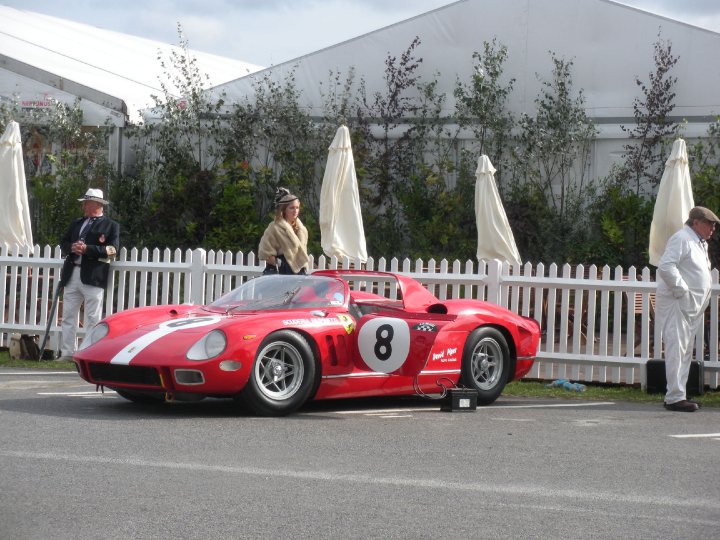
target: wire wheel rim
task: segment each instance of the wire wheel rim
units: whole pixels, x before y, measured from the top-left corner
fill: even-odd
[[[500,380],[503,370],[504,360],[502,347],[496,340],[488,338],[480,340],[473,350],[471,362],[471,375],[477,386],[481,390],[490,390],[494,388]]]
[[[276,400],[286,400],[290,398],[300,389],[304,376],[304,367],[302,355],[294,346],[284,342],[276,342],[268,345],[262,350],[255,365],[254,372],[255,381],[260,392],[269,399]]]

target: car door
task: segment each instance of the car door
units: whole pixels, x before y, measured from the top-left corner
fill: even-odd
[[[380,373],[408,376],[413,376],[419,373],[427,362],[428,356],[442,327],[449,322],[450,317],[434,314],[410,314],[397,310],[385,310],[381,309],[361,316],[357,322],[355,349],[355,368]]]

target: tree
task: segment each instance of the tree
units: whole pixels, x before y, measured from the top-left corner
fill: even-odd
[[[361,194],[368,208],[366,228],[375,232],[367,237],[369,253],[395,253],[406,244],[407,224],[402,212],[402,205],[398,198],[400,190],[404,189],[404,179],[409,178],[415,165],[412,133],[416,130],[411,120],[419,106],[418,99],[412,92],[421,79],[416,73],[423,59],[415,57],[415,51],[421,40],[416,36],[406,50],[398,57],[388,54],[385,63],[385,92],[375,91],[371,97],[367,95],[365,81],[361,79],[357,108],[357,143],[354,149]]]
[[[112,128],[108,125],[89,128],[83,126],[83,112],[78,99],[71,105],[53,100],[50,109],[43,109],[26,116],[23,122],[34,127],[40,137],[46,141],[49,153],[44,157],[51,166],[47,168],[43,167],[27,177],[29,198],[31,199],[33,235],[35,243],[55,245],[59,243],[71,220],[81,215],[77,199],[90,187],[98,187],[108,194],[108,189],[114,182],[116,173],[107,160],[108,139]]]
[[[720,117],[716,117],[715,121],[709,126],[706,137],[698,141],[689,148],[689,158],[695,204],[715,210],[716,215],[720,209]],[[720,228],[716,230],[708,242],[708,249],[711,262],[714,268],[720,268]]]
[[[304,209],[302,219],[310,231],[314,230],[319,204],[321,174],[320,164],[327,159],[327,148],[334,134],[333,127],[326,123],[314,121],[300,105],[300,95],[295,85],[293,71],[281,81],[275,81],[266,74],[253,84],[253,95],[238,103],[234,103],[227,119],[228,127],[222,142],[224,153],[224,169],[231,170],[241,163],[248,164],[247,177],[253,188],[255,220],[264,224],[274,212],[274,198],[276,187],[285,186],[300,197]],[[312,231],[308,250],[319,249],[319,238]],[[251,240],[256,250],[260,234]]]
[[[454,159],[457,133],[448,128],[448,119],[443,114],[446,95],[437,93],[438,82],[437,78],[430,83],[418,83],[419,99],[412,136],[409,142],[415,165],[397,193],[403,217],[407,224],[407,243],[398,247],[400,255],[415,258],[426,258],[431,252],[433,258],[469,258],[476,248],[476,237],[473,205],[467,203],[473,200],[474,182],[463,176]]]
[[[247,161],[235,161],[224,163],[222,168],[223,172],[218,178],[219,189],[213,205],[209,210],[211,225],[205,244],[208,249],[239,251],[256,251],[258,241],[263,231],[263,226],[254,216],[254,189],[249,177],[250,167]]]
[[[618,172],[618,180],[639,195],[648,187],[652,189],[659,184],[664,168],[664,160],[668,144],[677,132],[677,126],[672,122],[670,115],[675,106],[673,101],[676,95],[673,88],[678,78],[668,74],[680,58],[672,55],[672,46],[670,42],[662,40],[659,35],[654,47],[655,72],[649,73],[649,82],[645,83],[638,77],[635,81],[643,96],[634,98],[633,107],[636,123],[634,128],[621,127],[634,142],[624,146],[624,165]]]
[[[671,42],[662,40],[658,33],[658,40],[654,44],[654,55],[655,71],[649,74],[649,82],[645,83],[638,78],[634,81],[641,91],[641,96],[634,99],[633,107],[636,124],[632,130],[621,125],[633,142],[624,145],[623,163],[615,167],[603,181],[605,189],[593,210],[593,219],[600,234],[594,239],[599,253],[607,253],[605,260],[609,263],[640,267],[647,264],[648,239],[654,204],[647,197],[656,191],[664,170],[664,164],[673,140],[677,136],[678,128],[669,118],[674,106],[675,93],[673,87],[677,79],[669,74],[680,58],[672,55]]]
[[[493,42],[483,42],[484,53],[474,52],[472,56],[474,63],[474,72],[468,85],[458,80],[454,92],[456,100],[456,117],[460,128],[470,128],[476,141],[473,145],[471,164],[476,163],[477,157],[484,154],[488,156],[498,171],[496,176],[499,188],[502,188],[503,173],[506,168],[505,157],[514,121],[512,114],[506,108],[508,98],[512,91],[515,79],[511,78],[505,83],[500,83],[504,73],[504,64],[507,58],[507,46],[498,44],[495,38]]]
[[[22,113],[18,105],[17,100],[9,101],[4,101],[0,98],[0,128],[3,133],[7,126],[10,122],[19,118]]]
[[[118,181],[117,196],[122,200],[126,194],[136,197],[135,201],[126,200],[128,214],[118,217],[124,226],[128,223],[128,232],[138,244],[153,247],[194,247],[202,244],[212,226],[208,210],[212,206],[217,189],[216,166],[218,159],[215,151],[207,142],[219,138],[221,130],[219,115],[224,99],[210,101],[203,89],[209,78],[199,72],[195,58],[190,53],[187,40],[183,37],[182,28],[178,25],[180,51],[173,50],[167,60],[159,53],[158,59],[166,77],[159,78],[163,96],[153,96],[155,108],[137,128],[128,130],[137,156],[135,168]],[[146,214],[142,223],[137,223],[132,212]]]
[[[550,211],[540,210],[528,228],[534,228],[544,235],[543,253],[537,253],[538,258],[544,260],[569,260],[577,245],[584,237],[586,230],[582,220],[583,214],[595,188],[588,176],[592,142],[597,132],[593,123],[585,114],[583,90],[575,92],[573,88],[572,73],[573,62],[560,58],[550,51],[553,68],[551,78],[542,82],[543,87],[535,102],[537,108],[534,118],[524,113],[519,122],[519,133],[514,155],[516,162],[515,178],[517,182],[512,188],[510,199],[525,210],[536,207],[540,196],[544,200]],[[537,250],[532,246],[526,245],[520,251],[528,254]]]

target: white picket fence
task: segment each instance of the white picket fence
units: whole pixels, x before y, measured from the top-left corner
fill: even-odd
[[[463,298],[483,299],[539,321],[543,333],[537,362],[527,377],[541,379],[567,378],[577,381],[645,385],[645,365],[648,359],[661,357],[661,347],[653,323],[655,281],[649,269],[594,267],[526,264],[518,268],[496,262],[416,261],[379,258],[368,260],[363,269],[403,273],[418,280],[440,299]],[[142,250],[122,248],[113,264],[105,305],[105,314],[142,306],[183,303],[207,304],[261,272],[265,263],[258,263],[254,254],[192,250]],[[60,248],[34,246],[34,250],[0,247],[0,274],[5,276],[5,286],[0,289],[0,304],[5,307],[0,316],[0,346],[8,347],[11,333],[44,335],[62,262]],[[717,270],[713,270],[712,299],[704,328],[696,335],[696,358],[704,358],[706,385],[718,388],[720,376],[718,348],[718,309],[720,294]],[[311,259],[311,269],[358,267],[353,261],[322,257]],[[60,331],[58,324],[62,312],[61,303],[50,323],[48,348],[57,349]]]

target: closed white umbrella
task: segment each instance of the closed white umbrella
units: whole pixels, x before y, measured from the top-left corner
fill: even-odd
[[[649,242],[649,261],[651,265],[657,266],[664,252],[667,242],[672,235],[683,227],[684,223],[687,219],[690,209],[694,207],[694,201],[685,140],[677,139],[673,144],[671,153],[666,162],[664,172],[659,186],[658,193],[655,203],[653,217],[651,224]]]
[[[479,157],[476,173],[475,196],[475,209],[478,238],[477,251],[477,259],[482,260],[490,260],[495,259],[519,265],[521,260],[494,178],[495,169],[486,154]]]
[[[33,241],[24,167],[20,129],[17,122],[11,121],[7,126],[0,140],[0,243],[4,243],[10,246],[17,244],[22,247],[27,246],[33,250]]]
[[[327,256],[345,257],[365,263],[368,259],[359,197],[358,184],[355,170],[349,130],[344,124],[338,129],[329,149],[329,153],[321,189],[319,215],[322,249]]]

